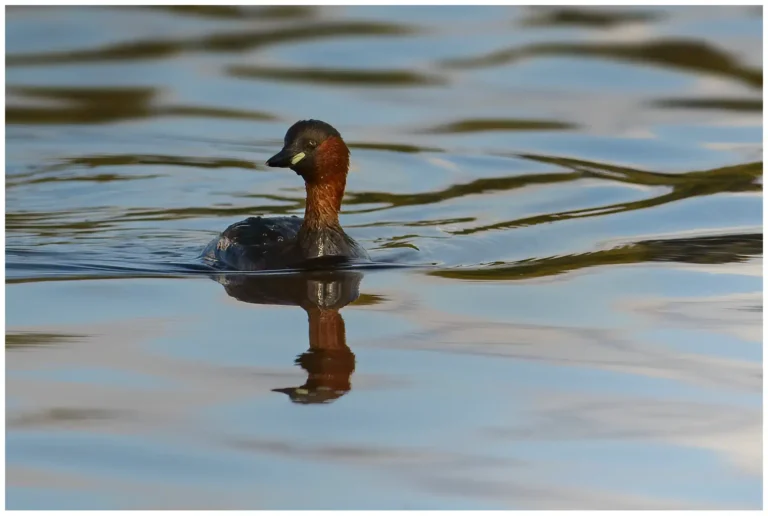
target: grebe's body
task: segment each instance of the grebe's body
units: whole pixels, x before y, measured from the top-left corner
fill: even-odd
[[[231,225],[216,239],[209,243],[202,255],[210,262],[224,268],[242,271],[294,268],[328,265],[354,260],[369,260],[368,253],[339,227],[329,227],[303,233],[301,230],[304,219],[294,216],[292,217],[251,217]]]

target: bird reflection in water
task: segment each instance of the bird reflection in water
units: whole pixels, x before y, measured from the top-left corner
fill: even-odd
[[[306,404],[329,403],[346,394],[351,388],[350,378],[355,368],[355,356],[346,343],[345,324],[339,310],[359,297],[359,287],[363,276],[360,272],[342,271],[323,271],[296,274],[222,275],[214,278],[224,286],[228,295],[242,302],[270,305],[298,305],[307,312],[309,325],[309,349],[296,358],[295,363],[307,372],[307,381],[300,387],[277,388],[272,391],[287,394],[294,403]]]

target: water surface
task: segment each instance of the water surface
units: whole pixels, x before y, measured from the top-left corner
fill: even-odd
[[[762,497],[762,8],[253,7],[199,6],[158,8],[20,7],[6,10],[6,438],[7,508],[295,508],[335,509],[428,508],[760,508]],[[339,128],[353,151],[341,222],[380,261],[403,266],[295,275],[213,275],[197,258],[204,245],[227,226],[248,216],[303,213],[303,187],[294,173],[262,165],[280,146],[286,127],[303,118],[320,118]]]

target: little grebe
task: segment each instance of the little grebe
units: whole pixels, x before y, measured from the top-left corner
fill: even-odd
[[[252,217],[232,225],[206,247],[202,256],[209,262],[219,267],[238,270],[254,270],[296,268],[330,265],[351,260],[370,260],[367,252],[341,229],[338,217],[346,184],[350,152],[337,130],[327,123],[315,119],[295,123],[286,133],[282,150],[265,162],[270,167],[290,168],[304,179],[306,190],[305,217]]]

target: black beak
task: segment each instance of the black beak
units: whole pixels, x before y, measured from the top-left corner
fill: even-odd
[[[278,392],[283,393],[289,395],[294,394],[295,390],[295,388],[275,388],[270,390],[273,392]]]
[[[270,167],[275,167],[286,168],[291,166],[291,160],[295,154],[294,152],[284,148],[279,152],[270,158],[266,161],[266,165]]]

